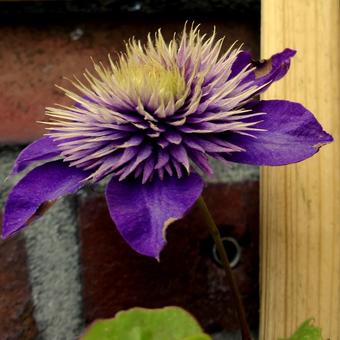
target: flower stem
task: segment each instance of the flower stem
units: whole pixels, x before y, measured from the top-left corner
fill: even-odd
[[[227,255],[218,229],[202,196],[197,201],[199,207],[203,214],[206,223],[209,229],[211,235],[215,243],[218,252],[220,257],[226,274],[226,278],[231,288],[233,299],[236,306],[238,316],[243,340],[250,340],[252,339],[248,324],[246,318],[245,312],[242,301],[241,296],[233,275]]]

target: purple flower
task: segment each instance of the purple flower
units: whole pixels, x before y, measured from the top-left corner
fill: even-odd
[[[236,48],[221,53],[222,40],[215,41],[215,33],[208,39],[201,35],[197,27],[193,27],[187,32],[185,28],[180,39],[175,38],[166,44],[160,31],[144,45],[133,39],[126,45],[126,53],[121,55],[116,63],[109,58],[109,66],[94,64],[95,74],[85,71],[84,76],[86,84],[76,78],[73,82],[77,93],[62,89],[75,103],[72,107],[60,106],[47,108],[46,114],[50,117],[48,133],[22,151],[15,162],[13,174],[20,172],[35,161],[57,159],[36,167],[18,182],[9,195],[5,208],[2,236],[6,237],[25,227],[45,204],[66,194],[73,193],[87,183],[96,182],[107,176],[111,177],[106,189],[107,204],[112,218],[121,234],[133,249],[142,254],[157,257],[165,244],[165,232],[168,225],[184,215],[201,194],[203,183],[199,173],[212,173],[208,158],[214,158],[224,161],[260,165],[282,165],[301,161],[315,154],[321,146],[332,141],[332,137],[324,131],[311,112],[298,103],[281,100],[256,100],[259,94],[286,74],[295,51],[286,49],[264,62],[254,62],[249,53]]]

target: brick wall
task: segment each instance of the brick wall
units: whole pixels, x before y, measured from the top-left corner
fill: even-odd
[[[231,304],[229,290],[225,288],[222,270],[214,258],[210,238],[195,209],[181,221],[175,223],[169,230],[167,247],[162,254],[160,263],[138,255],[128,248],[116,231],[108,215],[102,193],[102,186],[86,188],[77,194],[60,200],[44,216],[18,235],[0,243],[0,339],[48,339],[75,339],[84,326],[96,318],[113,316],[117,311],[134,306],[157,307],[168,305],[179,305],[193,313],[208,331],[234,330],[237,326]],[[0,182],[0,201],[1,207],[9,189],[18,178],[8,178],[11,164],[22,147],[43,134],[43,128],[35,122],[44,118],[44,107],[63,100],[53,84],[66,85],[63,76],[78,75],[91,64],[89,57],[104,59],[107,54],[121,50],[124,41],[131,36],[142,37],[161,26],[166,37],[182,27],[184,20],[168,18],[162,20],[154,16],[115,19],[97,14],[95,16],[59,18],[42,16],[34,17],[9,17],[0,24]],[[258,324],[258,173],[256,168],[215,164],[215,176],[209,179],[204,194],[223,235],[235,238],[241,246],[242,256],[234,270],[246,302],[248,315],[253,327]],[[215,24],[219,35],[226,35],[226,45],[236,40],[244,41],[247,48],[258,54],[258,22],[237,18],[221,19],[220,12],[219,19],[198,19],[208,32]]]

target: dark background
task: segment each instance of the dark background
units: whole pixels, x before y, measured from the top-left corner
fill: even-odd
[[[135,306],[158,307],[169,305],[179,305],[193,313],[209,333],[238,329],[228,288],[225,287],[224,273],[212,255],[212,242],[196,209],[169,229],[167,246],[162,254],[160,264],[151,259],[135,254],[121,239],[110,220],[100,188],[89,188],[76,196],[65,199],[29,228],[27,232],[0,243],[0,339],[73,339],[85,325],[97,318],[112,317],[117,311]],[[67,85],[64,76],[81,75],[85,67],[91,68],[90,55],[96,60],[105,60],[107,54],[122,51],[125,40],[132,36],[144,39],[148,33],[161,28],[166,38],[171,38],[175,31],[181,31],[185,21],[202,23],[202,31],[210,33],[215,25],[219,37],[225,36],[225,47],[238,40],[257,57],[259,53],[259,36],[260,8],[259,1],[252,0],[244,1],[221,0],[211,1],[103,1],[0,1],[0,177],[1,181],[0,200],[2,205],[13,180],[4,181],[16,155],[23,146],[42,135],[43,129],[36,121],[44,118],[44,108],[57,102],[62,104],[64,100],[53,84]],[[248,317],[253,329],[258,327],[258,188],[257,172],[243,166],[224,170],[216,169],[218,177],[210,179],[204,194],[223,235],[235,237],[242,249],[242,257],[234,270],[247,306]]]

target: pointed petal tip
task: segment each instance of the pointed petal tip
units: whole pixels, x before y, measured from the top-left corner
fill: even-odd
[[[297,50],[289,48],[285,48],[281,53],[283,53],[288,57],[294,57],[296,55],[297,51]]]
[[[241,163],[261,166],[264,165],[270,166],[285,165],[300,162],[314,155],[323,146],[333,141],[333,137],[325,131],[312,113],[302,105],[298,103],[282,100],[263,100],[256,103],[253,107],[254,112],[266,112],[264,121],[259,124],[259,128],[267,130],[258,134],[256,139],[251,139],[244,136],[233,136],[233,142],[239,146],[243,146],[246,151],[239,153],[233,153],[228,157],[230,161]]]
[[[0,239],[4,241],[16,235],[21,229],[15,230],[10,230],[3,222],[3,228],[0,237]]]
[[[141,255],[149,257],[155,259],[159,264],[160,262],[160,257],[162,252],[167,244],[167,242],[165,239],[164,242],[158,249],[148,250],[150,249],[144,249],[142,250],[137,248],[133,248],[134,251]]]
[[[333,136],[326,132],[327,131],[322,131],[322,136],[320,138],[319,142],[313,145],[313,149],[314,148],[318,150],[322,147],[333,142],[334,140]]]
[[[60,153],[56,143],[48,136],[44,136],[39,139],[33,142],[26,147],[21,151],[16,159],[11,171],[10,176],[14,176],[24,170],[33,163],[37,161],[41,161],[50,159],[59,155]]]
[[[334,137],[330,134],[328,132],[324,131],[325,137],[326,135],[325,142],[326,144],[330,143],[334,141]]]
[[[2,231],[0,236],[1,240],[5,240],[11,235],[3,230]]]
[[[160,254],[166,244],[165,234],[168,226],[173,222],[183,217],[196,201],[200,194],[203,188],[203,181],[199,175],[192,173],[191,175],[178,179],[174,177],[165,177],[162,182],[158,177],[151,182],[143,184],[137,179],[128,179],[121,182],[113,176],[106,189],[106,195],[107,203],[112,220],[114,221],[119,232],[125,240],[137,253],[154,258],[159,261]]]

